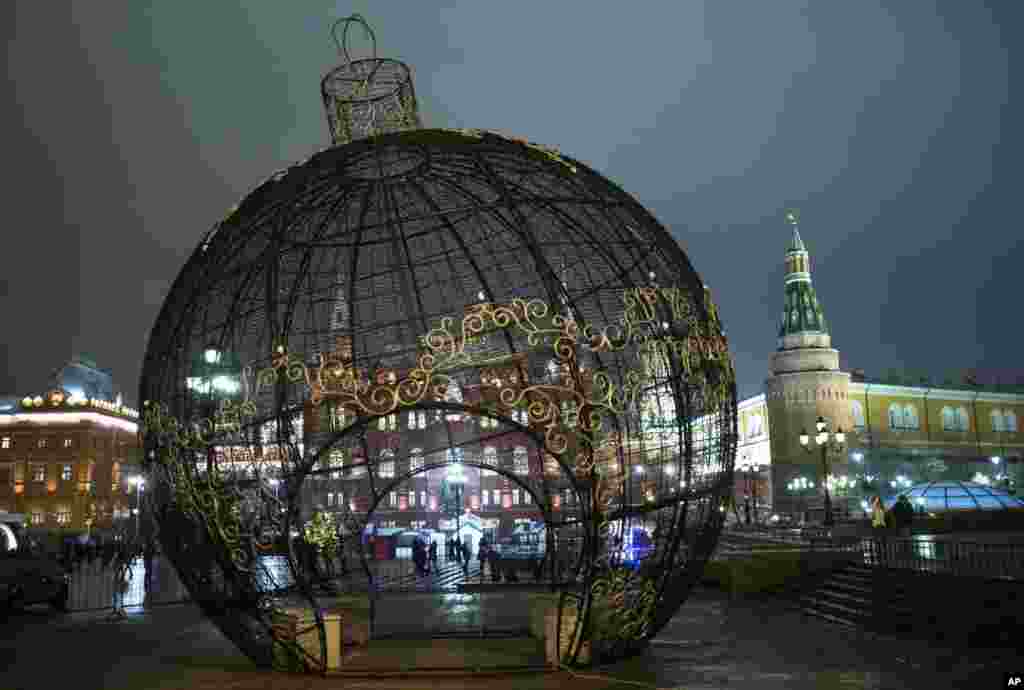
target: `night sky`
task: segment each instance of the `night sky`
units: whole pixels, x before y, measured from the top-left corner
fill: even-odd
[[[814,280],[844,365],[876,374],[902,367],[942,374],[959,369],[1017,370],[1022,329],[1017,272],[1024,259],[1019,233],[1024,107],[1018,82],[1024,45],[1011,43],[1024,18],[1021,2],[791,0],[621,3],[576,1],[356,2],[48,2],[0,2],[7,79],[0,88],[4,193],[0,238],[0,396],[41,392],[50,372],[77,351],[114,370],[115,383],[134,404],[146,339],[166,291],[201,235],[268,174],[309,155],[329,142],[319,97],[319,78],[339,60],[328,33],[331,21],[357,10],[377,29],[380,54],[410,62],[427,126],[495,128],[554,146],[604,172],[643,202],[677,238],[716,297],[736,361],[741,396],[761,392],[783,305],[783,255],[791,230],[782,220],[785,207],[799,207]]]

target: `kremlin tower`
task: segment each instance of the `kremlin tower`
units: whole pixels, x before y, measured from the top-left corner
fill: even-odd
[[[813,438],[817,417],[825,417],[832,432],[840,428],[847,432],[851,431],[850,404],[848,399],[850,375],[839,370],[839,351],[832,348],[826,320],[812,284],[809,256],[799,232],[796,211],[787,212],[787,222],[793,225],[793,236],[785,255],[785,298],[776,351],[770,359],[770,375],[765,384],[771,431],[772,482],[776,512],[798,512],[806,506],[797,504],[786,489],[790,480],[803,475],[820,487],[822,469],[820,450],[812,443],[812,454],[800,446],[799,435],[805,429]],[[831,458],[830,472],[834,475],[843,474],[847,459],[845,455]],[[822,502],[821,494],[810,502],[814,507]]]

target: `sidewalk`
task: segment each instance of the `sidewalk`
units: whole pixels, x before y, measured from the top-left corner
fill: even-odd
[[[814,689],[825,688],[920,688],[993,687],[1002,670],[1019,669],[1021,661],[1006,652],[973,652],[970,659],[957,650],[939,650],[924,642],[882,640],[803,617],[777,600],[728,602],[719,592],[704,590],[693,596],[642,656],[610,667],[583,672],[576,677],[563,673],[486,677],[456,677],[324,678],[257,671],[192,605],[163,606],[116,623],[102,622],[102,615],[78,614],[55,620],[39,613],[35,619],[11,620],[0,634],[0,688],[18,690],[73,687],[77,690],[258,690],[326,690],[330,688],[463,688],[507,690],[666,688]],[[426,642],[419,653],[428,655]]]

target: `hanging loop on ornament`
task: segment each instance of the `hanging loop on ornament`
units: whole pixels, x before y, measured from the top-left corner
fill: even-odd
[[[331,34],[340,54],[343,56],[346,62],[353,62],[349,50],[348,34],[349,30],[354,23],[362,26],[365,36],[371,41],[372,49],[372,58],[377,59],[377,47],[375,35],[367,20],[357,13],[337,20],[331,28]],[[340,41],[337,33],[338,27],[344,25],[342,31]]]

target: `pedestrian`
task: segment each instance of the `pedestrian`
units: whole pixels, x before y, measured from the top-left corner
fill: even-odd
[[[500,582],[501,578],[500,569],[500,564],[501,558],[499,549],[495,546],[490,548],[488,553],[490,565],[492,581],[495,582]]]
[[[744,504],[745,522],[747,526],[751,525],[751,505],[749,497],[745,497]]]
[[[151,591],[154,568],[154,561],[156,553],[155,545],[152,539],[147,541],[143,551],[143,557],[145,574],[144,575],[144,588],[147,593]]]
[[[346,545],[344,536],[339,535],[337,546],[340,570],[341,576],[346,577],[349,575],[349,570],[347,564],[347,560],[345,551]]]
[[[480,574],[481,582],[484,578],[485,565],[487,561],[489,549],[489,541],[485,538],[480,541],[477,555],[479,562]]]
[[[432,568],[436,570],[437,566],[438,556],[437,542],[433,540],[431,540],[429,548],[429,558]]]
[[[426,562],[426,551],[423,543],[421,539],[417,537],[414,541],[413,546],[413,557],[417,573],[422,576],[424,576],[428,574]]]
[[[881,500],[880,496],[875,496],[872,501],[872,510],[871,525],[874,536],[876,563],[880,565],[886,563],[886,547],[885,532],[887,525],[887,515]]]
[[[468,575],[468,571],[469,563],[471,555],[471,550],[469,546],[463,542],[460,545],[461,559],[464,575]]]

